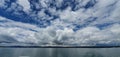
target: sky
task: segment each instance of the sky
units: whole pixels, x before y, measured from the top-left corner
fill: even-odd
[[[104,46],[102,45],[108,46],[112,45],[116,46],[120,45],[120,0],[0,0],[0,45],[69,45],[88,46]]]

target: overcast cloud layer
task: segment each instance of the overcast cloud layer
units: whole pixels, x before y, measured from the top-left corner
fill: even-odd
[[[120,45],[120,0],[0,0],[0,45],[9,45],[7,44],[16,45],[47,45],[78,45],[82,46],[89,45],[113,45]]]

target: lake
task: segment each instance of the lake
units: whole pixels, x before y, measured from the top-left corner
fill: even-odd
[[[0,48],[0,57],[120,57],[120,48]]]

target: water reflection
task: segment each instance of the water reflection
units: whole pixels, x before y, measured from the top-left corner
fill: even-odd
[[[119,52],[120,54],[120,48],[0,48],[0,57],[119,57],[120,56]]]
[[[86,53],[85,54],[83,57],[104,57],[101,53],[94,51],[90,51]]]

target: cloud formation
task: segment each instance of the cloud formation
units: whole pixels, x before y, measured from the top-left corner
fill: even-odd
[[[1,0],[0,7],[0,11],[4,13],[9,13],[7,17],[7,14],[0,14],[0,33],[2,40],[0,41],[6,41],[7,38],[3,37],[2,35],[7,35],[11,37],[9,38],[15,39],[17,43],[21,42],[22,43],[33,43],[39,45],[47,44],[52,45],[120,45],[120,12],[119,14],[120,8],[120,0],[108,0],[110,1],[102,0],[53,0],[16,0],[11,2],[11,0],[9,1],[5,0]],[[7,5],[10,4],[10,6]]]

